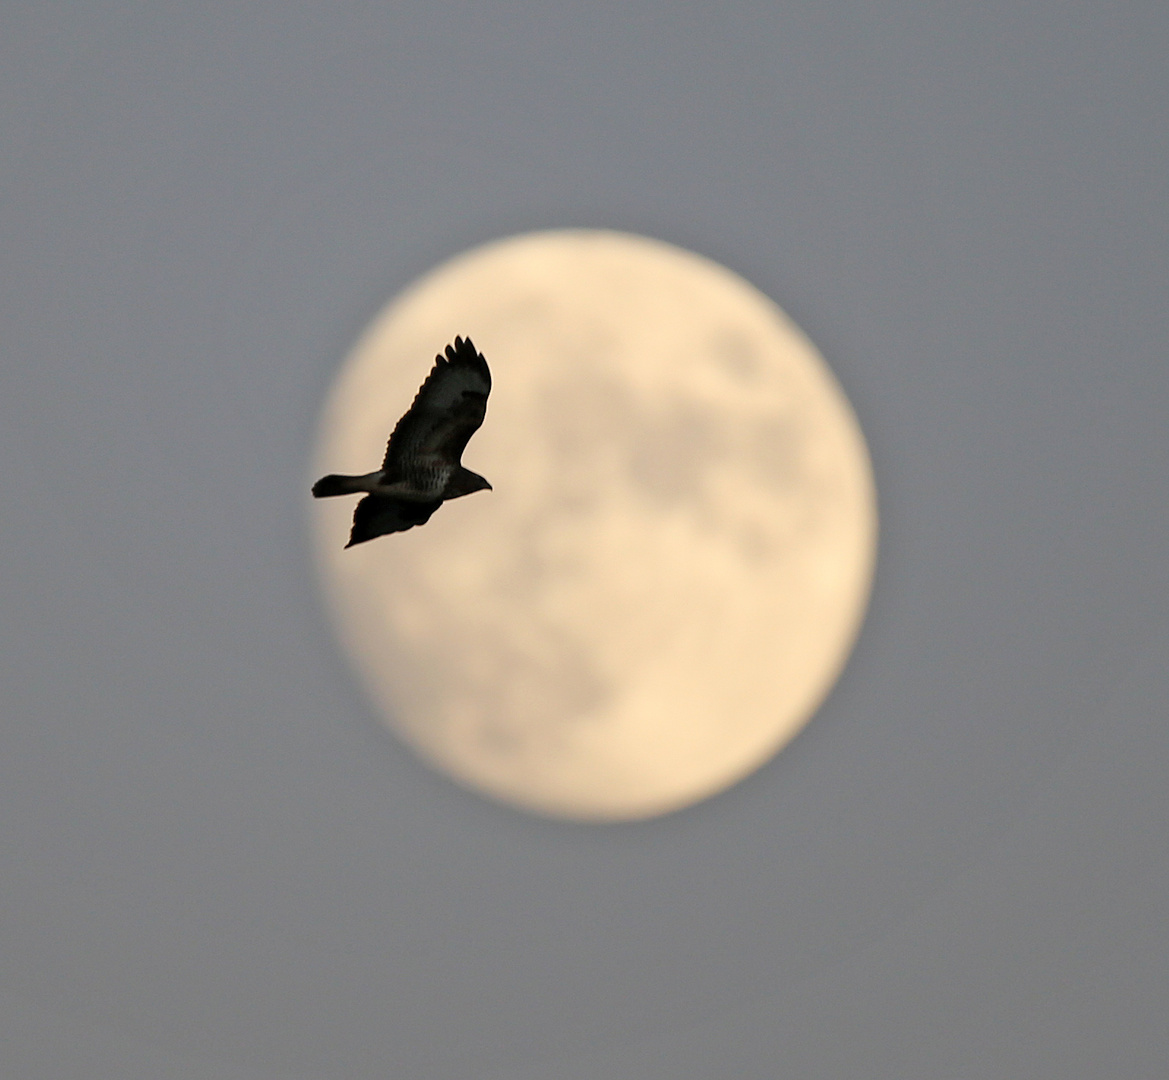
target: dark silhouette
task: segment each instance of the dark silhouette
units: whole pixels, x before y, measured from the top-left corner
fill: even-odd
[[[329,474],[315,483],[311,492],[316,499],[360,492],[369,493],[357,505],[347,548],[385,534],[402,531],[425,523],[444,501],[492,487],[485,478],[461,466],[460,458],[470,438],[483,422],[492,381],[486,361],[469,339],[456,337],[453,345],[447,346],[418,392],[410,409],[399,421],[391,435],[381,470],[359,476]]]

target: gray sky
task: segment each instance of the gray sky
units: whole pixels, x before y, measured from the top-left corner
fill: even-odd
[[[1169,7],[1144,4],[835,2],[748,5],[440,4],[97,3],[6,3],[0,49],[0,1017],[5,1077],[71,1080],[260,1080],[328,1078],[595,1080],[1160,1076],[1169,1066],[1169,796],[1169,362],[1169,128]],[[855,406],[875,455],[883,540],[871,613],[847,672],[820,714],[782,756],[728,794],[657,822],[599,829],[537,820],[485,802],[431,773],[381,729],[337,652],[314,590],[307,533],[309,456],[316,413],[338,363],[382,303],[426,269],[469,246],[516,231],[576,224],[653,234],[726,263],[775,298],[819,345]]]

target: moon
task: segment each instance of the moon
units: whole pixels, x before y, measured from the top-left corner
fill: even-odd
[[[441,351],[457,334],[471,337],[492,368],[494,386],[485,421],[463,458],[495,488],[444,504],[427,525],[344,550],[354,500],[312,504],[315,556],[328,608],[343,649],[385,722],[426,761],[467,787],[533,813],[576,820],[612,821],[664,815],[725,789],[767,761],[805,725],[835,682],[855,641],[868,600],[877,546],[876,494],[865,440],[847,398],[813,345],[770,299],[722,265],[658,240],[611,231],[559,230],[510,237],[464,253],[428,274],[388,305],[361,338],[335,379],[320,419],[313,471],[362,473],[378,467],[390,432]]]

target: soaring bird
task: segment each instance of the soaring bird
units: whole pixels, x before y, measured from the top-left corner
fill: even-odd
[[[444,501],[492,487],[489,481],[461,465],[461,456],[471,436],[483,423],[492,382],[488,366],[469,338],[457,338],[436,361],[410,408],[393,429],[381,469],[364,475],[326,475],[312,486],[313,497],[322,498],[360,492],[369,493],[356,505],[351,534],[345,548],[426,522]]]

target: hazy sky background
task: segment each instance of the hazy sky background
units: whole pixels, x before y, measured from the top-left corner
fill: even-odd
[[[1169,8],[1163,2],[684,4],[5,3],[0,28],[0,1051],[12,1080],[385,1080],[621,1080],[1156,1077],[1169,1070],[1169,358]],[[317,410],[342,357],[381,304],[421,273],[467,247],[517,231],[578,224],[651,234],[726,263],[776,299],[818,344],[854,404],[873,450],[883,522],[873,606],[850,666],[822,712],[778,760],[716,800],[652,823],[602,828],[543,822],[483,801],[428,771],[381,728],[335,648],[311,576],[308,465]]]

